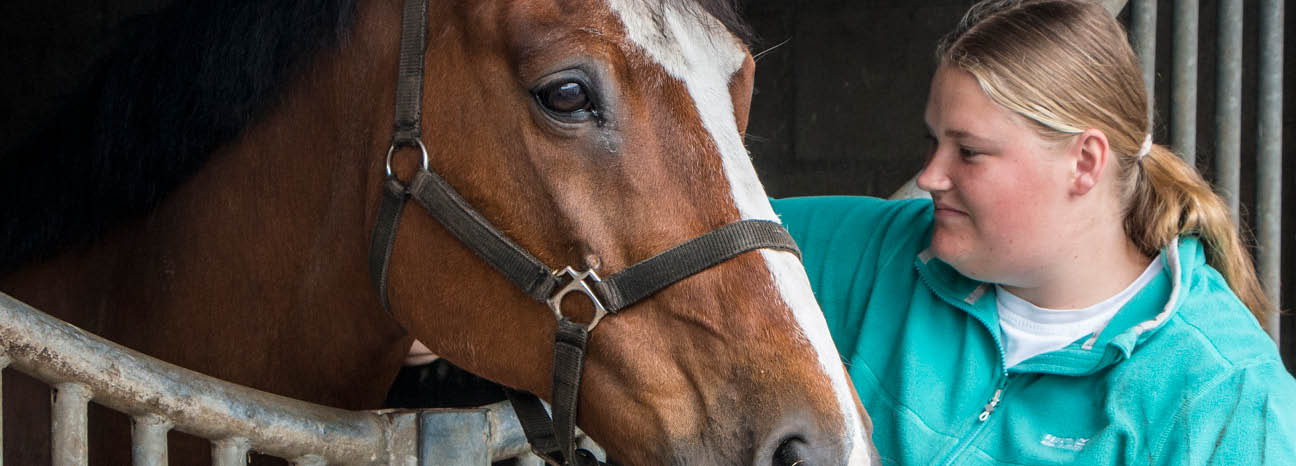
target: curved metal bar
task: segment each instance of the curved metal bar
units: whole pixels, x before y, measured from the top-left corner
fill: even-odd
[[[314,453],[335,464],[369,464],[388,461],[386,419],[372,413],[349,411],[321,406],[240,386],[157,360],[90,334],[41,312],[0,292],[0,352],[12,358],[14,367],[52,385],[70,382],[86,385],[97,403],[132,416],[153,413],[171,419],[178,430],[209,439],[248,437],[256,451],[283,458],[295,458]]]
[[[420,416],[419,429],[421,438],[419,447],[420,457],[419,466],[431,466],[441,464],[483,465],[490,464],[492,458],[487,441],[489,429],[488,418],[484,409],[463,409],[461,410],[448,410],[430,415]]]
[[[520,462],[525,464],[529,458],[534,458],[517,414],[509,401],[505,401],[478,408],[485,411],[486,423],[489,427],[486,441],[493,462],[511,458],[520,458]],[[595,453],[596,458],[602,461],[606,461],[606,455],[602,448],[597,446],[579,427],[576,431],[577,444]],[[545,402],[545,409],[551,411],[551,407]]]
[[[406,466],[417,464],[418,442],[453,442],[453,437],[439,434],[459,428],[464,412],[476,412],[485,419],[485,446],[492,461],[524,456],[531,451],[513,406],[506,401],[470,410],[392,410],[357,412],[322,406],[251,389],[172,365],[120,346],[43,313],[0,292],[0,369],[8,365],[58,388],[60,402],[76,419],[77,405],[84,420],[84,409],[92,394],[96,403],[135,417],[136,439],[134,452],[147,451],[143,457],[137,456],[135,464],[166,464],[166,431],[172,428],[213,441],[213,460],[234,464],[247,455],[248,448],[305,465],[337,464],[344,465],[388,464]],[[70,464],[85,464],[74,458]],[[586,435],[577,430],[578,439]],[[426,427],[445,424],[437,429]]]

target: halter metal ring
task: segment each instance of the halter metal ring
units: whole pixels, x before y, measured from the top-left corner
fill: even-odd
[[[594,305],[595,311],[594,316],[587,326],[586,331],[592,331],[600,320],[609,313],[586,281],[587,277],[594,282],[602,281],[593,270],[587,270],[583,272],[577,272],[569,266],[553,274],[557,278],[561,278],[564,274],[572,279],[545,301],[559,321],[564,318],[561,308],[561,303],[565,295],[573,291],[578,291],[586,295]]]
[[[390,177],[394,176],[392,166],[392,157],[398,147],[404,145],[408,145],[394,141],[389,147],[386,157],[386,175]],[[420,150],[422,159],[422,169],[426,171],[429,167],[429,158],[427,150],[422,140],[414,137],[413,141]]]

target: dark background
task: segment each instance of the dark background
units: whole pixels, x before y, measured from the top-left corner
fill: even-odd
[[[747,144],[768,192],[775,197],[817,194],[859,194],[887,196],[919,171],[926,146],[922,116],[938,38],[951,28],[972,2],[967,0],[833,0],[767,1],[742,0],[745,15],[759,36],[751,50],[759,56]],[[124,20],[167,6],[172,0],[70,1],[0,2],[0,155],[11,156],[8,147],[36,127],[49,121],[69,95],[88,80],[88,65],[112,48]],[[1286,156],[1293,153],[1293,90],[1294,12],[1287,8],[1285,23],[1284,150],[1283,303],[1295,303],[1296,207],[1296,169]],[[1213,172],[1216,0],[1200,1],[1197,166],[1209,179]],[[1243,147],[1242,214],[1251,225],[1254,184],[1257,30],[1257,1],[1244,1]],[[1159,1],[1158,22],[1155,141],[1168,144],[1168,135],[1173,1]],[[1283,348],[1290,370],[1296,371],[1296,317],[1285,317]],[[1129,7],[1119,17],[1126,23]]]

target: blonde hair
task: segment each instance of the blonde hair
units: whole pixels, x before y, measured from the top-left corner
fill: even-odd
[[[973,6],[955,29],[943,39],[936,53],[940,64],[968,71],[993,101],[1037,124],[1041,136],[1059,140],[1093,127],[1103,132],[1115,157],[1126,234],[1145,255],[1152,256],[1181,234],[1201,237],[1209,264],[1221,273],[1232,290],[1262,324],[1274,309],[1261,288],[1250,255],[1225,204],[1198,172],[1167,148],[1153,144],[1145,157],[1137,157],[1151,129],[1147,110],[1149,103],[1138,63],[1121,26],[1099,3],[1081,0],[985,0]]]

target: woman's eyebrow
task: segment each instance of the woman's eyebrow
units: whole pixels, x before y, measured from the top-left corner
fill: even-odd
[[[945,137],[967,142],[974,145],[994,145],[995,142],[987,138],[978,136],[967,130],[959,128],[948,128],[941,134]],[[928,122],[924,121],[923,124],[927,137],[934,138],[936,133]]]
[[[967,142],[976,145],[993,145],[994,141],[976,135],[968,131],[959,129],[948,129],[943,132],[945,136]]]

